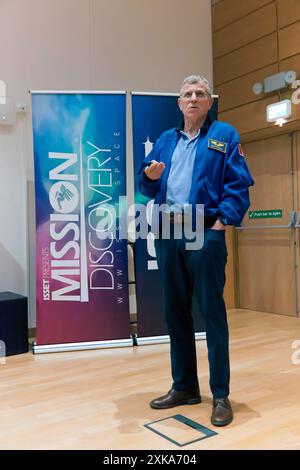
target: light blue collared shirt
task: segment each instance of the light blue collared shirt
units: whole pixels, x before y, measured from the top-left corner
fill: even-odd
[[[166,202],[170,211],[179,212],[183,210],[185,204],[189,204],[189,196],[192,183],[192,178],[198,138],[200,134],[200,129],[197,134],[190,139],[186,133],[182,131],[172,157],[170,171],[167,182],[167,187]]]

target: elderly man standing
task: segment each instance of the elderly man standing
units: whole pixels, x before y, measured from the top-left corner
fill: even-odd
[[[140,192],[150,198],[155,198],[154,203],[167,205],[170,222],[174,224],[182,222],[183,217],[178,217],[178,212],[183,212],[186,205],[204,204],[204,243],[199,249],[187,250],[184,236],[179,239],[171,235],[169,239],[159,236],[154,240],[163,289],[164,311],[171,342],[171,364],[173,383],[172,387],[167,394],[151,401],[150,406],[156,409],[165,409],[180,405],[200,403],[201,399],[197,374],[196,349],[192,315],[192,297],[195,293],[205,325],[210,373],[210,386],[213,397],[213,405],[211,421],[214,426],[225,426],[233,420],[233,413],[229,399],[229,383],[230,377],[228,329],[226,311],[223,295],[227,254],[225,238],[226,225],[239,225],[249,207],[249,186],[254,184],[245,162],[237,131],[230,125],[217,121],[211,122],[208,113],[213,103],[209,83],[204,77],[193,75],[186,78],[183,82],[178,100],[178,104],[184,118],[181,126],[164,132],[156,142],[151,152],[142,163],[140,170]]]

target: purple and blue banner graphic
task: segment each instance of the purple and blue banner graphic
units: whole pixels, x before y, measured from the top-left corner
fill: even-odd
[[[126,205],[121,202],[126,194],[126,94],[122,92],[32,92],[33,138],[34,150],[36,211],[36,287],[37,309],[37,345],[44,345],[130,339],[127,256],[127,240],[118,238],[119,227],[126,219]]]
[[[181,113],[177,105],[177,96],[173,95],[166,95],[138,94],[132,93],[132,122],[133,144],[134,170],[135,200],[135,204],[144,204],[148,206],[147,214],[151,214],[151,207],[152,201],[145,197],[139,192],[138,183],[139,178],[138,173],[139,168],[142,161],[150,152],[154,143],[162,132],[172,127],[176,126],[181,118]],[[167,331],[162,309],[162,294],[160,278],[156,258],[154,243],[154,238],[149,231],[147,239],[137,238],[134,249],[137,313],[137,337],[148,337],[166,335]]]
[[[163,131],[178,125],[183,118],[177,104],[178,95],[152,94],[148,93],[142,94],[132,93],[132,121],[135,188],[135,203],[148,205],[147,213],[151,213],[151,207],[152,201],[140,194],[138,186],[138,170],[142,161],[150,152],[154,143]],[[137,337],[163,336],[168,334],[164,318],[162,306],[162,291],[154,244],[154,238],[150,232],[147,239],[136,238],[135,247],[135,264],[137,311]],[[204,331],[203,322],[197,304],[193,300],[193,311],[195,331],[200,332]],[[212,119],[216,119],[217,111],[217,100],[215,100],[211,113]]]

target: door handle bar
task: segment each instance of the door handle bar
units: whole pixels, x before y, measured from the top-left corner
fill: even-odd
[[[278,225],[252,226],[245,226],[235,227],[236,230],[257,230],[257,229],[261,230],[266,229],[280,229],[285,228],[300,227],[300,210],[298,213],[298,219],[296,225],[295,222],[295,218],[296,212],[291,210],[290,215],[290,220],[289,224],[285,225]]]

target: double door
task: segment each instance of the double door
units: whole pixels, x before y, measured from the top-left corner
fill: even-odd
[[[286,315],[297,316],[300,306],[300,291],[299,278],[300,250],[299,246],[300,230],[300,164],[300,133],[296,132],[242,145],[247,163],[255,181],[255,185],[250,190],[251,205],[243,221],[243,226],[235,231],[237,257],[235,261],[236,268],[236,303],[241,308]]]

